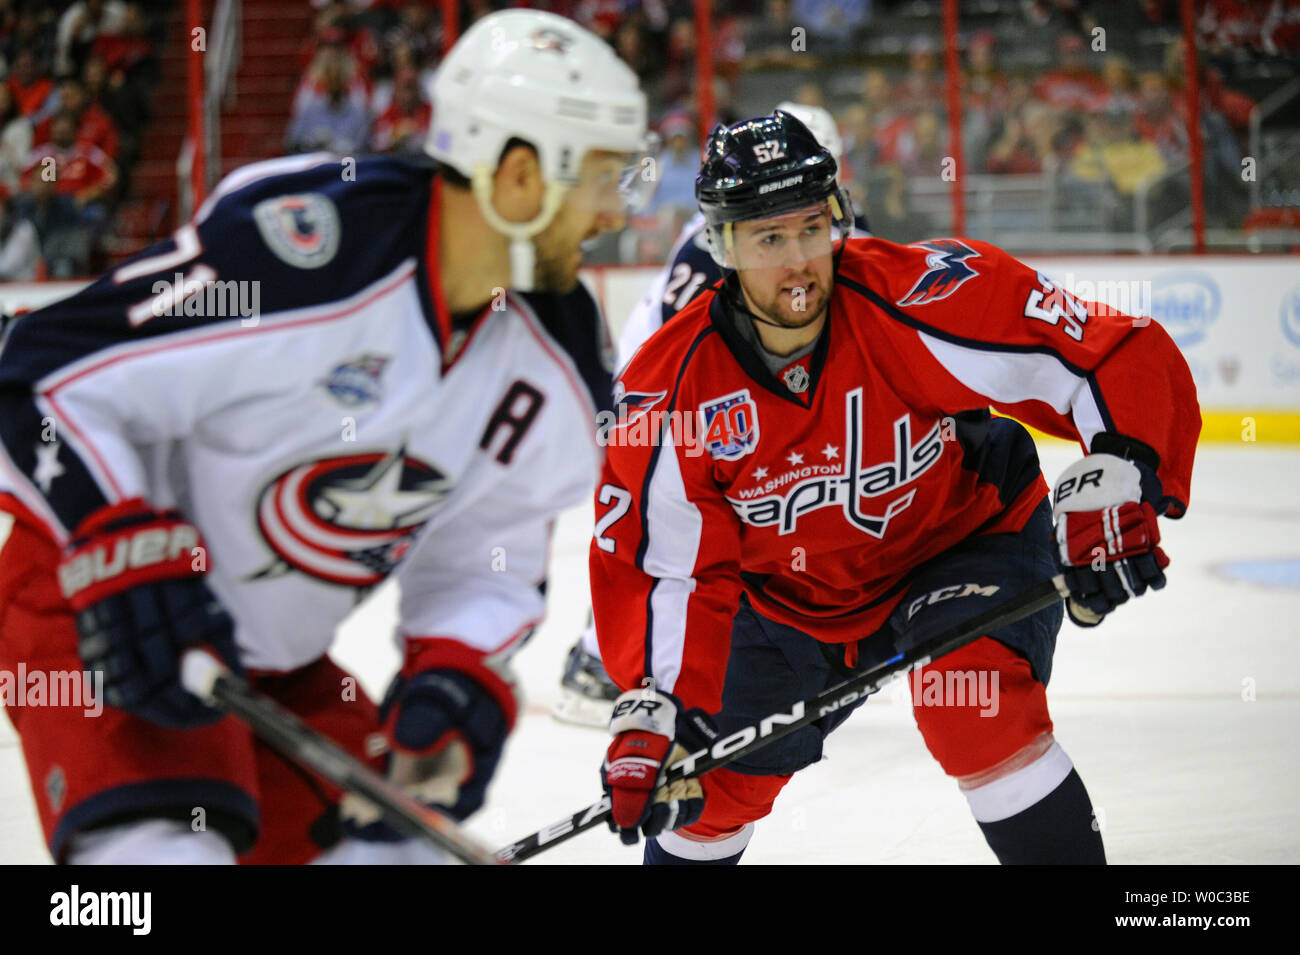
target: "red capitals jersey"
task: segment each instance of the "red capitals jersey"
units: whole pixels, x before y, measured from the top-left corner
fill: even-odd
[[[703,293],[641,348],[616,387],[617,412],[604,429],[607,457],[597,497],[591,571],[595,621],[605,666],[618,686],[631,689],[647,675],[690,705],[719,710],[734,615],[743,591],[758,612],[828,643],[853,642],[876,632],[905,593],[913,570],[971,535],[1019,531],[1048,491],[1030,440],[1021,427],[990,417],[990,407],[1049,433],[1078,440],[1086,450],[1101,431],[1137,438],[1158,451],[1164,496],[1157,509],[1178,517],[1185,509],[1200,418],[1192,377],[1179,351],[1160,325],[1080,301],[994,246],[970,240],[936,239],[905,246],[869,237],[848,240],[838,264],[827,323],[813,352],[774,375],[737,332],[728,285]]]

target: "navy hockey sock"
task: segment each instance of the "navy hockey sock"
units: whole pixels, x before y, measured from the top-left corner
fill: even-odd
[[[1002,864],[1106,864],[1101,832],[1094,828],[1090,798],[1076,770],[1072,769],[1057,788],[1027,809],[1005,819],[979,824],[989,845]]]
[[[672,854],[666,850],[654,839],[648,839],[646,843],[643,858],[643,865],[735,865],[739,863],[743,850],[725,858],[708,860],[696,860],[683,858]]]

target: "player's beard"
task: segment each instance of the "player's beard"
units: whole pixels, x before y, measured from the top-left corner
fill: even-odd
[[[819,321],[827,311],[830,297],[830,284],[819,276],[809,279],[806,284],[790,283],[795,289],[802,288],[808,290],[800,309],[794,307],[795,297],[779,288],[765,297],[759,297],[747,286],[742,277],[741,284],[746,294],[747,304],[756,317],[779,327],[792,330],[806,327]]]
[[[536,236],[534,242],[535,259],[534,272],[534,288],[539,291],[565,293],[572,291],[578,283],[578,272],[583,260],[581,241],[595,237],[594,229],[589,235],[581,237],[570,235],[561,216]]]
[[[578,270],[581,263],[580,254],[575,265],[573,256],[570,252],[567,256],[559,256],[543,257],[540,253],[535,261],[534,276],[534,287],[537,291],[563,293],[571,292],[578,284]]]

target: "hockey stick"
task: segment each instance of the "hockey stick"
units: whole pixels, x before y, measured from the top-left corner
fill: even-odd
[[[776,713],[716,741],[708,750],[699,750],[668,767],[666,781],[707,773],[868,696],[899,675],[918,668],[961,647],[1057,603],[1069,594],[1062,575],[1057,575],[1016,596],[808,700],[797,702],[787,713]],[[498,860],[510,864],[522,862],[605,821],[611,813],[609,796],[497,851]]]
[[[397,785],[367,767],[322,734],[304,724],[297,716],[248,686],[211,655],[201,650],[188,650],[181,661],[181,681],[186,689],[207,703],[225,709],[249,726],[263,741],[289,759],[322,776],[344,790],[359,795],[378,808],[389,825],[408,836],[427,839],[461,861],[470,864],[495,865],[500,861],[486,848],[476,843],[451,819],[417,801]]]

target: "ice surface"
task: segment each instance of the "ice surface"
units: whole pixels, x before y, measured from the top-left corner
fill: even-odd
[[[1101,817],[1109,859],[1115,863],[1297,863],[1300,859],[1300,599],[1295,573],[1261,571],[1241,580],[1239,564],[1284,567],[1300,558],[1300,451],[1247,445],[1203,448],[1198,455],[1190,510],[1185,520],[1161,522],[1171,560],[1168,588],[1123,608],[1098,629],[1084,632],[1067,623],[1059,640],[1049,700],[1059,740],[1077,765]],[[877,695],[828,740],[825,760],[795,776],[758,830],[744,859],[749,863],[990,863],[994,861],[956,788],[929,755],[898,692]],[[566,651],[585,621],[590,507],[564,515],[555,534],[549,618],[516,660],[528,701],[485,809],[472,821],[472,830],[492,846],[504,844],[577,811],[600,796],[597,768],[606,742],[603,731],[558,724],[549,715]],[[374,694],[380,694],[398,658],[391,642],[396,594],[383,588],[343,625],[334,655]],[[48,862],[16,739],[7,721],[0,721],[0,862]],[[532,863],[634,864],[641,855],[598,828],[544,853]],[[1044,472],[1053,479],[1078,453],[1062,444],[1043,448]]]

